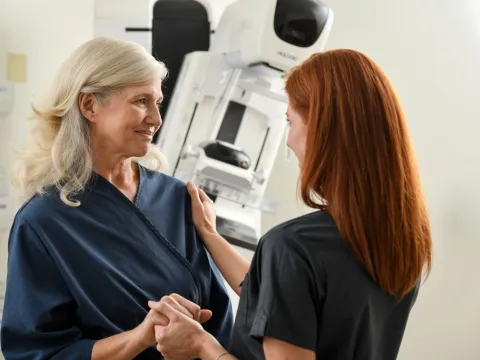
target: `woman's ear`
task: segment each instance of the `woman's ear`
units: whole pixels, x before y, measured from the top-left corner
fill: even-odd
[[[95,95],[90,93],[81,93],[79,99],[79,107],[80,111],[85,118],[89,121],[93,123],[95,122],[96,111],[97,105],[97,101]]]

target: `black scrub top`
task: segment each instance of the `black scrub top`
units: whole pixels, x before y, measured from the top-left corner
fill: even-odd
[[[262,342],[262,337],[271,337],[315,352],[318,360],[394,360],[397,356],[409,314],[418,293],[418,286],[399,302],[380,290],[376,284],[356,259],[347,245],[342,239],[332,217],[325,212],[317,211],[279,225],[267,233],[260,241],[249,271],[241,286],[241,295],[232,340],[231,353],[241,360],[265,359]]]

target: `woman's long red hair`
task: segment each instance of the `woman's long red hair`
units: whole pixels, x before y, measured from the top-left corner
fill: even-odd
[[[335,50],[315,54],[289,73],[286,83],[286,89],[291,106],[301,114],[307,123],[308,132],[304,160],[301,173],[301,193],[303,201],[309,206],[329,212],[335,221],[342,236],[358,259],[381,289],[398,299],[403,298],[418,282],[424,270],[430,271],[432,247],[430,227],[425,203],[423,197],[414,153],[402,108],[395,92],[386,75],[372,60],[357,51],[349,50]]]

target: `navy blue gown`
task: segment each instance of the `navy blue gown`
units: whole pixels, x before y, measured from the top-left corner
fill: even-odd
[[[69,207],[62,203],[56,191],[51,191],[46,195],[37,195],[20,209],[16,216],[9,238],[9,254],[6,293],[1,331],[1,345],[5,360],[81,360],[90,360],[94,341],[132,329],[141,323],[149,311],[148,300],[158,301],[162,296],[177,293],[213,312],[213,317],[203,326],[228,349],[233,325],[233,317],[230,300],[220,273],[198,237],[191,219],[190,198],[183,182],[160,173],[152,172],[140,166],[140,183],[134,204],[103,177],[95,174],[86,189],[79,197],[82,203],[80,207]],[[161,354],[153,346],[140,354],[136,359],[162,359]]]

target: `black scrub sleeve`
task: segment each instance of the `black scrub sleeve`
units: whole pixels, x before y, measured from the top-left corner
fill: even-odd
[[[324,298],[324,287],[317,284],[324,284],[323,279],[316,279],[319,275],[324,278],[324,274],[315,274],[312,266],[303,247],[295,239],[295,234],[290,234],[283,229],[282,232],[275,232],[266,236],[260,246],[256,272],[259,283],[259,294],[258,303],[254,320],[250,335],[258,340],[264,337],[270,337],[306,349],[316,351],[318,311]]]

